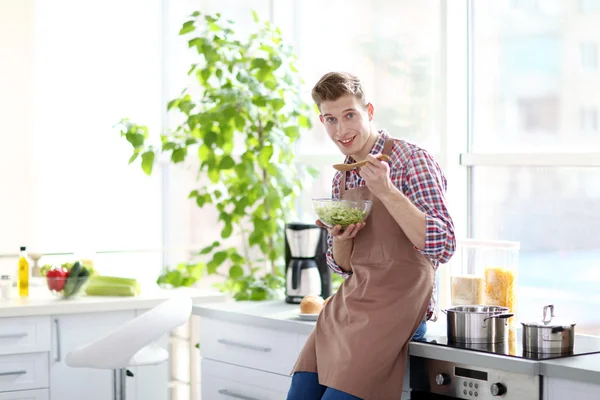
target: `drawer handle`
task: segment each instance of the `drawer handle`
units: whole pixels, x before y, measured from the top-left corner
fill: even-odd
[[[61,349],[60,330],[59,319],[54,319],[56,330],[56,351],[55,362],[60,362],[61,360]]]
[[[21,375],[26,374],[26,371],[24,370],[19,370],[19,371],[1,372],[0,371],[0,376],[6,376]]]
[[[246,344],[232,341],[224,339],[219,339],[218,342],[225,345],[234,346],[261,352],[270,352],[272,348],[268,347],[254,346],[255,345]]]
[[[225,389],[222,389],[218,391],[219,394],[242,400],[258,400],[258,399],[233,392],[229,390]]]
[[[5,339],[20,338],[24,337],[28,335],[27,333],[12,333],[14,334],[10,334],[0,335],[0,339]]]

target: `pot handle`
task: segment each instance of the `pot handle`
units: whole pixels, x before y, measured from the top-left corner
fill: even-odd
[[[484,318],[484,322],[488,320],[488,319],[497,318],[501,318],[506,319],[514,316],[514,314],[512,313],[501,313],[503,314],[498,314],[494,315]]]
[[[567,329],[565,327],[561,326],[556,326],[558,327],[554,327],[551,329],[551,333],[554,334],[563,332]]]
[[[557,339],[553,339],[551,336],[551,334],[544,334],[546,335],[542,335],[542,340],[546,342],[563,342],[562,337],[561,337]]]

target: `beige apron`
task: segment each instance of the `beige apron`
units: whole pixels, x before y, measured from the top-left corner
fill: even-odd
[[[431,262],[415,249],[398,224],[378,198],[365,186],[345,191],[345,177],[340,181],[341,199],[372,199],[373,205],[365,227],[355,237],[350,262],[353,274],[344,281],[337,292],[324,307],[313,330],[303,348],[292,372],[303,371],[318,372],[320,384],[351,394],[365,400],[396,400],[401,396],[410,340],[425,316],[432,293],[435,273]],[[385,143],[383,153],[389,155],[394,139],[390,138]]]

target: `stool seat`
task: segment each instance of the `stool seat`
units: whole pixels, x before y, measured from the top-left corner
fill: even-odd
[[[192,307],[192,301],[190,297],[184,296],[178,296],[167,300],[150,310],[128,322],[99,340],[93,342],[80,347],[69,353],[65,358],[65,365],[74,368],[108,369],[113,370],[114,399],[125,400],[125,384],[127,376],[134,376],[126,369],[130,367],[154,365],[164,362],[169,359],[169,352],[153,343],[163,336],[169,333],[175,328],[184,324],[190,318]],[[120,384],[119,396],[117,396],[117,375],[119,375]]]

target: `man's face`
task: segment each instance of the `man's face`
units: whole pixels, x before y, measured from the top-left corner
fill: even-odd
[[[326,101],[321,103],[320,108],[321,113],[320,118],[329,136],[344,155],[353,155],[365,153],[364,148],[369,138],[370,134],[374,108],[370,103],[365,107],[356,97],[348,95],[340,98],[334,101]],[[365,149],[367,153],[371,149]]]

